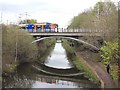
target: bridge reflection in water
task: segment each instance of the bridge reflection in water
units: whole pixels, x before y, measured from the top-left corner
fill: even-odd
[[[42,88],[73,88],[71,87],[76,88],[80,86],[76,84],[78,83],[76,83],[71,81],[67,81],[56,79],[48,78],[50,77],[47,78],[43,76],[44,77],[39,78],[39,81],[37,81],[33,84],[33,88],[37,88],[35,87]]]
[[[96,88],[97,86],[96,85],[91,83],[90,81],[86,80],[79,80],[71,78],[56,77],[52,76],[38,75],[37,82],[36,80],[32,87],[33,88]]]
[[[32,66],[33,62],[32,64],[23,64],[18,67],[16,72],[12,75],[5,77],[3,77],[3,88],[95,88],[99,87],[99,86],[95,84],[86,78],[82,76],[72,77],[66,77],[54,76],[45,74],[41,72],[39,72],[35,69]]]

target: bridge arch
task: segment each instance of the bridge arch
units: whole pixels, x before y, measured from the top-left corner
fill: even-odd
[[[87,45],[93,48],[98,51],[99,51],[101,50],[97,47],[89,43],[82,40],[71,37],[67,37],[59,36],[51,36],[49,37],[43,37],[39,39],[33,41],[32,43],[35,43],[42,40],[47,39],[54,38],[58,38],[69,39],[77,41]]]

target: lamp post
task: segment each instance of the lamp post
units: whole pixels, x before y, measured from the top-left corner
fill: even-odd
[[[25,13],[25,17],[26,21],[25,19],[26,26],[28,22],[27,21],[28,16],[30,16],[26,11]],[[26,29],[27,31],[27,26]]]
[[[15,63],[17,60],[17,41],[16,43],[16,49],[15,53],[16,51],[15,56]]]
[[[21,14],[19,14],[19,15],[18,19],[19,18],[18,23],[19,24],[17,25],[22,24],[21,17],[22,19]]]
[[[17,55],[18,51],[17,48],[18,46],[17,45],[18,33],[18,31],[16,37],[15,49],[15,63],[17,60]]]
[[[0,19],[1,18],[0,22],[1,26],[1,30],[2,28],[2,15],[3,15],[1,11],[1,15]]]

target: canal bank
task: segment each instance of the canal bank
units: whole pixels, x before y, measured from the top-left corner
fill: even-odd
[[[56,41],[56,39],[47,39],[37,42],[38,50],[38,57],[36,61],[36,62],[40,63],[44,63],[47,58],[54,48]]]
[[[79,68],[81,69],[82,67],[83,69],[86,73],[85,73],[87,77],[88,77],[93,81],[98,83],[99,85],[100,83],[101,88],[116,88],[116,87],[113,80],[109,74],[104,70],[98,62],[100,60],[96,61],[96,55],[98,55],[94,52],[92,52],[88,50],[80,50],[79,52],[79,49],[75,49],[74,47],[75,52],[76,57],[77,56],[74,60],[75,65]],[[67,42],[65,43],[64,47],[67,48],[68,51],[73,53],[74,51],[71,51],[73,47],[71,47],[70,42]],[[69,44],[67,45],[66,43],[67,43]],[[94,57],[95,55],[95,59]]]
[[[90,78],[88,79],[99,85],[100,83],[99,79],[95,74],[94,72],[89,66],[86,62],[81,60],[82,58],[77,56],[77,55],[74,49],[72,47],[71,49],[70,42],[67,40],[63,40],[63,46],[66,50],[68,58],[71,59],[72,59],[73,64],[80,70],[84,71],[85,75],[85,77]]]
[[[34,43],[30,43],[34,40],[33,38],[29,36],[26,40],[26,42],[24,40],[22,41],[21,38],[23,39],[23,37],[21,37],[18,38],[20,41],[18,41],[17,50],[16,55],[13,54],[15,53],[11,53],[7,52],[4,51],[6,50],[3,50],[4,54],[3,52],[3,62],[2,66],[3,68],[2,75],[7,76],[10,74],[14,73],[16,71],[17,67],[18,66],[24,63],[37,62],[42,63],[50,53],[53,49],[55,45],[56,39],[48,39],[41,41],[38,42],[33,44]],[[27,34],[28,34],[28,33],[19,31],[20,32],[25,34],[22,35]],[[24,46],[24,43],[27,43],[28,44]],[[22,45],[18,43],[20,43],[21,42],[22,44]],[[7,49],[7,46],[3,46],[6,47]],[[5,53],[10,53],[8,54],[6,55],[7,54]],[[12,57],[15,56],[15,58]],[[30,46],[27,46],[28,45]],[[14,51],[14,48],[13,49]]]
[[[37,56],[37,49],[38,51],[36,43],[33,44],[32,42],[34,39],[33,37],[29,35],[29,33],[23,30],[18,29],[18,27],[17,26],[9,25],[2,25],[2,32],[3,30],[2,34],[3,38],[2,43],[2,74],[6,74],[4,75],[8,74],[13,73],[19,64],[20,65],[21,63],[30,62],[34,62],[36,60]]]

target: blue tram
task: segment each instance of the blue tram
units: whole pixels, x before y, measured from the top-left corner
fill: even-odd
[[[22,24],[18,26],[22,29],[28,30],[26,31],[30,32],[58,32],[58,24],[46,22],[44,22],[42,23],[28,24]]]

